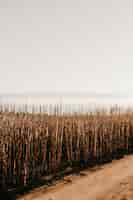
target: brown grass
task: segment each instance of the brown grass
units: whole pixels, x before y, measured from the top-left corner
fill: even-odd
[[[125,154],[133,152],[133,114],[131,113],[120,114],[112,113],[108,114],[104,113],[86,114],[66,115],[48,115],[44,113],[37,114],[23,113],[8,112],[8,108],[6,111],[1,111],[0,116],[0,183],[2,187],[12,187],[25,186],[31,183],[32,181],[41,179],[42,177],[46,177],[57,173],[68,167],[72,167],[72,168],[89,166],[110,161],[113,159],[121,157]]]

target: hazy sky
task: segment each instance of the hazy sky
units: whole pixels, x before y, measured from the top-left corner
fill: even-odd
[[[133,0],[0,0],[0,93],[13,93],[36,92],[82,92],[111,93],[113,94],[118,93],[133,94]]]

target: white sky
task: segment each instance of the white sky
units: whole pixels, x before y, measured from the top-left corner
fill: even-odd
[[[81,92],[85,93],[94,92],[99,93],[124,94],[133,95],[133,0],[0,0],[0,93],[17,93],[40,92]]]

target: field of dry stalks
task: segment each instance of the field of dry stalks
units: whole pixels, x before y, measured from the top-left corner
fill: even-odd
[[[57,173],[60,173],[64,170],[70,168],[75,170],[78,168],[100,164],[122,157],[126,154],[133,152],[133,113],[119,114],[108,114],[104,113],[67,115],[62,116],[58,115],[37,114],[8,112],[1,112],[0,115],[0,187],[15,188],[29,185],[33,182]]]

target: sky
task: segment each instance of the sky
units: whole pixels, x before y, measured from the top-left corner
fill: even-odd
[[[1,0],[0,3],[0,94],[5,93],[43,93],[93,93],[117,95],[126,95],[133,96],[133,0],[126,0],[70,0]]]

